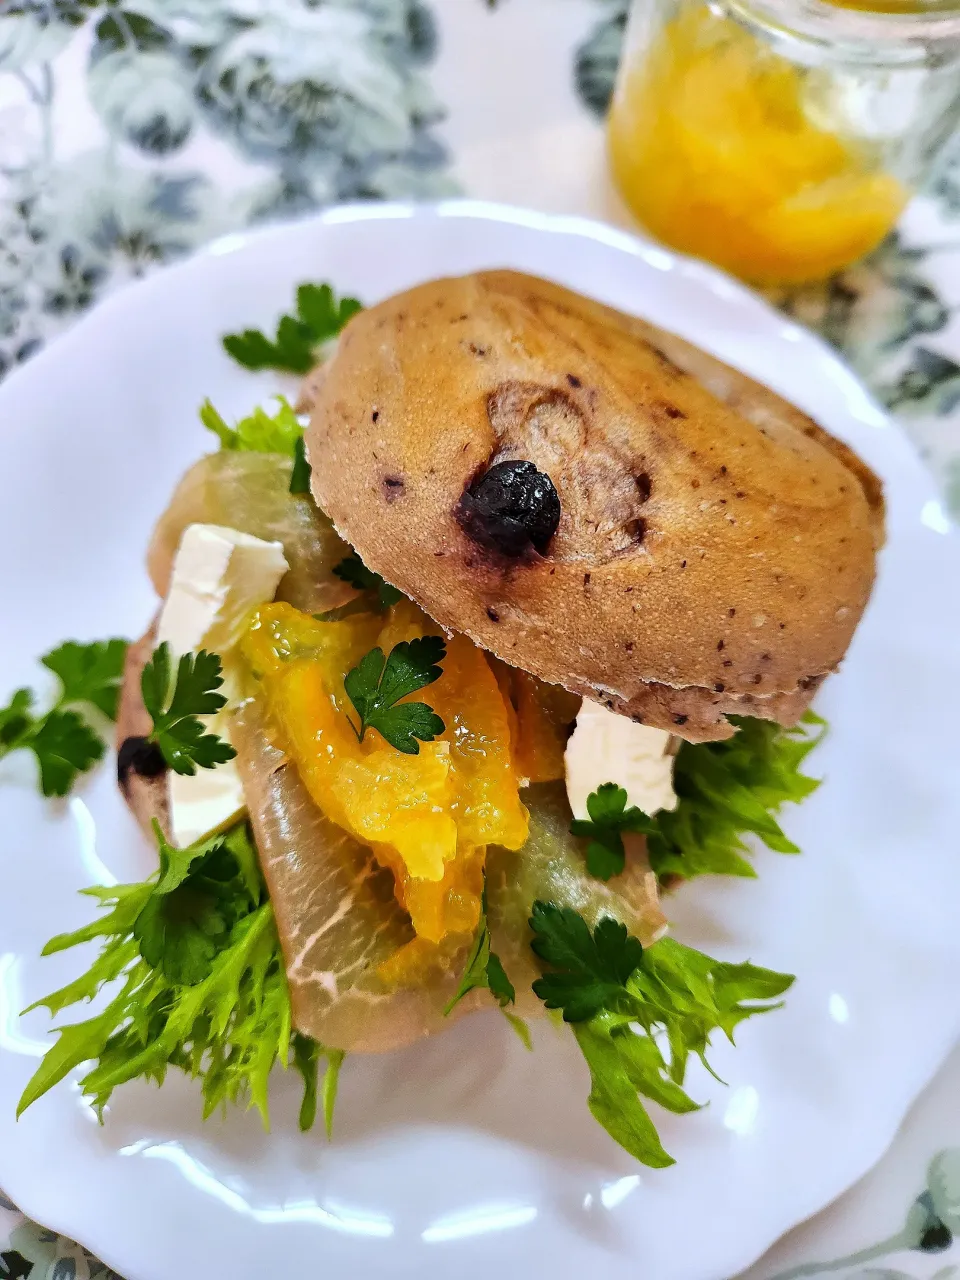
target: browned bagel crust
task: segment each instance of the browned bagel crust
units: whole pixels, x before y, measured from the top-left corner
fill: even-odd
[[[851,451],[778,396],[676,337],[544,281],[505,270],[424,284],[355,316],[344,332],[337,352],[316,386],[308,443],[315,498],[367,564],[420,603],[443,626],[466,634],[511,664],[695,741],[730,736],[726,713],[741,712],[793,723],[843,656],[870,594],[884,517],[879,482]],[[545,554],[511,560],[478,546],[461,529],[454,514],[464,490],[496,460],[526,458],[551,477],[563,504],[559,528]]]
[[[681,339],[545,281],[506,271],[488,272],[421,285],[354,317],[314,392],[315,405],[308,437],[315,498],[368,565],[422,605],[442,625],[465,634],[513,665],[695,741],[729,736],[726,713],[739,712],[793,723],[843,656],[869,596],[884,519],[880,484],[860,459],[795,407]],[[487,467],[506,458],[526,458],[548,474],[562,497],[562,521],[546,554],[512,561],[471,542],[453,515],[464,491]]]

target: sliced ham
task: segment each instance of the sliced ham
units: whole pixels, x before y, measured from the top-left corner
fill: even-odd
[[[381,971],[414,936],[409,919],[394,898],[392,872],[378,867],[370,850],[327,819],[310,798],[295,769],[267,739],[259,707],[249,701],[234,718],[233,738],[261,863],[275,911],[290,988],[294,1025],[325,1045],[356,1052],[383,1052],[399,1047],[448,1025],[442,1011],[454,994],[465,959],[463,947],[438,959],[425,984],[399,989],[384,980]],[[477,1005],[480,996],[457,1005],[457,1013]]]

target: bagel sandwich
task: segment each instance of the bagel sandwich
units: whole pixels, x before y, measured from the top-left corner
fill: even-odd
[[[319,1064],[327,1062],[327,1108],[344,1054],[395,1051],[480,1008],[500,1010],[527,1044],[529,1018],[553,1009],[570,1025],[591,1071],[590,1109],[617,1142],[650,1166],[671,1163],[642,1105],[645,1097],[680,1112],[695,1106],[683,1088],[684,1063],[746,1017],[775,1007],[793,978],[771,969],[714,960],[669,933],[669,895],[697,874],[755,875],[754,844],[795,852],[777,815],[818,785],[802,769],[823,728],[810,702],[843,658],[871,592],[885,519],[880,482],[850,449],[776,394],[674,335],[545,281],[505,270],[429,282],[350,316],[332,353],[305,377],[296,413],[285,401],[230,428],[208,403],[200,415],[222,445],[190,468],[156,527],[147,559],[159,606],[143,638],[127,648],[117,715],[117,776],[126,803],[159,852],[160,871],[131,899],[97,890],[112,912],[103,957],[133,957],[129,990],[106,1028],[86,1090],[101,1105],[117,1082],[176,1065],[201,1077],[207,1106],[246,1099],[266,1110],[266,1073],[276,1060],[305,1076],[304,1128],[317,1110]],[[50,1086],[42,1067],[25,1103]]]

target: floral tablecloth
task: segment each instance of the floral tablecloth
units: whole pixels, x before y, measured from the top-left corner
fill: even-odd
[[[0,0],[0,376],[30,356],[107,292],[231,229],[345,200],[470,194],[549,210],[587,214],[630,225],[606,177],[602,129],[625,22],[626,0]],[[774,301],[833,343],[903,423],[941,482],[948,508],[960,510],[960,149],[908,211],[899,230],[867,262],[819,287],[784,292]],[[820,1217],[792,1233],[749,1273],[749,1280],[836,1274],[851,1280],[945,1280],[960,1271],[960,1050],[918,1103],[880,1168]],[[81,1280],[114,1274],[79,1247],[22,1218],[0,1192],[0,1279]]]

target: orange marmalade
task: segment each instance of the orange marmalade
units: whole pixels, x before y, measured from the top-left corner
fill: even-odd
[[[462,635],[448,638],[441,675],[425,696],[446,727],[436,740],[420,743],[417,755],[403,754],[372,729],[359,741],[350,719],[355,713],[344,690],[344,676],[375,645],[388,654],[396,644],[438,631],[434,624],[410,601],[403,599],[384,616],[362,614],[323,622],[282,602],[266,605],[255,612],[240,647],[247,669],[267,707],[275,744],[289,756],[316,805],[334,822],[370,848],[380,864],[394,871],[396,893],[422,943],[438,945],[450,936],[472,935],[479,919],[486,847],[493,844],[514,850],[525,844],[529,824],[514,758],[513,741],[530,714],[507,701],[485,654]],[[538,723],[527,727],[525,739],[546,740],[547,730]]]
[[[842,136],[817,90],[817,73],[781,57],[763,38],[720,11],[687,1],[656,29],[646,46],[628,53],[610,115],[609,146],[614,175],[629,206],[655,236],[683,252],[706,258],[747,280],[763,285],[798,283],[822,278],[858,259],[877,246],[895,224],[909,196],[903,184],[881,167],[879,154],[860,140]]]

